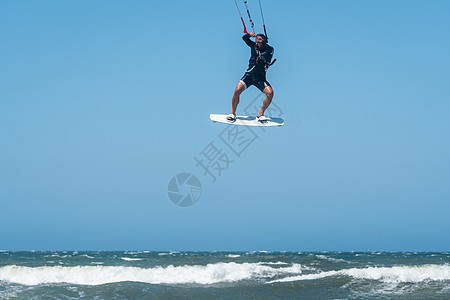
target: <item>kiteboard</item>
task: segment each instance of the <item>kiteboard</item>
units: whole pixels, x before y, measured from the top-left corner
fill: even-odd
[[[282,118],[270,117],[266,117],[267,121],[263,123],[257,120],[256,116],[236,116],[236,120],[234,121],[230,121],[226,119],[228,115],[222,114],[210,114],[210,119],[214,122],[216,122],[228,124],[246,126],[253,126],[270,127],[277,126],[281,127],[284,123],[284,121]]]

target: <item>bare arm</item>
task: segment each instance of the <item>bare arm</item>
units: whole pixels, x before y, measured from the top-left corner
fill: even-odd
[[[256,42],[251,41],[250,38],[250,37],[254,37],[256,35],[253,33],[248,33],[250,34],[245,34],[242,38],[246,44],[250,47],[254,47],[255,43]]]

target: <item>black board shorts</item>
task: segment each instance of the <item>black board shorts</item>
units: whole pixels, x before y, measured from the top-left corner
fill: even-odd
[[[246,89],[252,85],[253,85],[257,88],[262,92],[263,92],[266,87],[271,86],[264,76],[254,74],[253,72],[246,72],[240,81],[244,85],[245,89]]]

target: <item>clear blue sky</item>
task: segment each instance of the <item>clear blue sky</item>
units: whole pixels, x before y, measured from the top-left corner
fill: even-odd
[[[0,249],[15,250],[111,250],[115,249],[178,250],[386,250],[444,251],[450,249],[450,186],[450,119],[450,39],[449,1],[262,1],[269,37],[279,61],[269,70],[268,78],[275,91],[275,102],[283,111],[285,126],[258,133],[258,137],[213,184],[195,164],[194,159],[211,141],[220,146],[219,135],[226,125],[210,123],[209,113],[228,113],[231,107],[231,95],[248,62],[249,49],[241,40],[242,28],[234,1],[0,1]],[[188,208],[178,208],[169,201],[166,188],[171,178],[181,172],[191,172],[201,180],[204,192],[198,203]],[[259,93],[253,86],[243,94],[239,114]],[[257,0],[249,0],[249,6],[259,32],[262,28]]]

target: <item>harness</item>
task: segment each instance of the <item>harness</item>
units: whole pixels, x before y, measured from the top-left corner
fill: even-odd
[[[262,59],[262,53],[264,52],[261,52],[255,45],[255,50],[257,54],[256,61],[257,64],[259,60],[261,57]],[[276,61],[276,59],[273,59],[271,62],[267,62],[264,67],[265,71],[266,73],[268,69],[268,68],[273,65]],[[253,69],[255,66],[251,69],[253,70]]]

